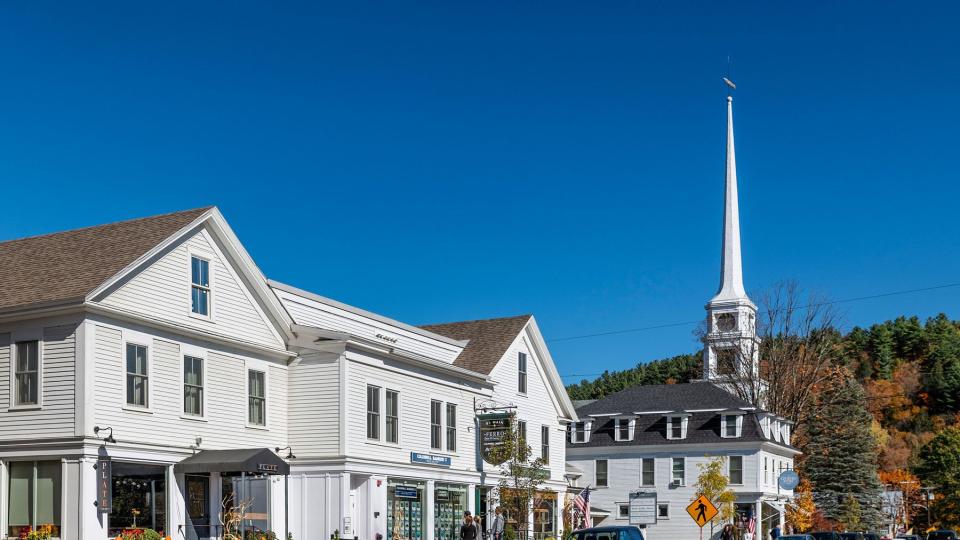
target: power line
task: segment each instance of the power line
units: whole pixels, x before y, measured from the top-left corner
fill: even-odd
[[[794,309],[801,309],[861,301],[886,297],[960,287],[960,283],[950,283],[935,286],[886,292],[870,295],[830,301],[800,306]],[[547,342],[552,343],[599,337],[675,327],[692,325],[701,323],[703,319],[698,320],[669,323],[640,327],[606,331],[551,339]]]

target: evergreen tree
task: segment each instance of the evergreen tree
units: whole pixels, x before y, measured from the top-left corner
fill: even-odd
[[[846,500],[851,497],[856,500],[860,522],[866,528],[877,528],[881,523],[880,501],[881,487],[877,473],[877,443],[871,431],[872,418],[865,406],[865,395],[862,387],[845,370],[839,369],[824,384],[814,416],[807,425],[808,439],[804,452],[803,473],[810,481],[816,505],[826,517],[838,521],[851,520],[853,504]]]
[[[933,411],[939,413],[957,412],[960,408],[960,329],[943,314],[928,320],[925,327],[929,350],[923,363],[924,385],[930,397]]]
[[[926,340],[923,326],[917,316],[913,316],[908,318],[901,316],[895,319],[892,324],[892,329],[894,341],[895,354],[899,359],[912,361],[918,359],[925,353],[926,347]]]
[[[941,527],[960,528],[960,428],[952,427],[942,431],[920,449],[918,456],[919,462],[916,472],[926,485],[937,485],[938,498],[934,503],[933,511]]]
[[[895,367],[894,348],[894,334],[890,327],[889,323],[884,323],[873,326],[870,331],[870,351],[874,369],[873,374],[874,378],[887,380],[891,379]]]

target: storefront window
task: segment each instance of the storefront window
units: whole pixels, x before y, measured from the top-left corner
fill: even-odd
[[[466,485],[437,484],[435,487],[434,496],[435,540],[454,540],[459,538],[459,528],[463,521],[463,515],[467,507],[467,496]]]
[[[398,480],[388,480],[388,501],[387,528],[390,540],[419,540],[424,537],[425,513],[423,509],[425,482]]]
[[[49,527],[52,536],[59,536],[61,509],[61,462],[57,461],[10,462],[8,472],[9,481],[8,488],[9,499],[8,508],[9,535],[16,537],[27,528],[34,529]]]
[[[270,514],[270,476],[236,475],[223,475],[222,480],[222,487],[224,499],[232,506],[246,505],[244,519],[240,528],[245,535],[248,531],[259,532],[271,531]]]
[[[556,495],[553,493],[537,493],[538,502],[537,506],[534,510],[534,536],[535,540],[541,540],[545,538],[555,536],[556,520]]]
[[[159,532],[163,532],[166,520],[166,484],[164,467],[114,462],[112,468],[113,507],[109,519],[109,535],[114,536],[125,529],[149,528]]]

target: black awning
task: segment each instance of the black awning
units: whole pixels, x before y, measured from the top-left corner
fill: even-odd
[[[272,451],[265,449],[204,450],[175,464],[174,469],[176,473],[208,473],[212,472],[284,475],[289,474],[290,466]]]

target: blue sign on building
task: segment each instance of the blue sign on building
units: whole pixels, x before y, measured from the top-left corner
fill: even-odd
[[[394,487],[394,495],[396,498],[415,499],[419,499],[419,491],[417,486],[411,486],[399,485]]]
[[[411,452],[410,459],[410,463],[416,463],[444,467],[451,467],[451,457],[415,452]]]
[[[785,470],[780,474],[779,479],[779,485],[782,489],[787,490],[792,490],[797,487],[800,481],[799,477],[795,471],[791,470]]]

